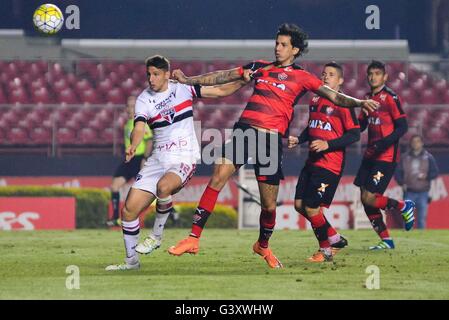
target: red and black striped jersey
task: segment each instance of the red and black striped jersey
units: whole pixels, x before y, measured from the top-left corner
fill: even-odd
[[[308,91],[312,91],[316,92],[322,85],[322,81],[315,76],[302,69],[300,66],[294,64],[284,67],[276,67],[273,62],[261,61],[255,61],[242,67],[244,69],[250,69],[254,72],[253,77],[255,82],[254,91],[241,115],[239,122],[258,127],[270,130],[277,130],[280,134],[285,135],[293,116],[294,107],[300,98]]]
[[[368,145],[364,157],[368,159],[389,162],[399,162],[399,146],[397,141],[381,153],[375,153],[374,143],[384,138],[392,133],[395,129],[395,120],[407,117],[402,108],[402,102],[399,96],[392,90],[386,86],[375,95],[367,94],[367,97],[380,103],[380,107],[375,111],[371,112],[367,115],[362,111],[359,116],[360,123],[367,123],[368,129]]]
[[[309,106],[309,121],[307,129],[309,143],[315,140],[322,140],[329,141],[341,138],[347,131],[360,128],[354,109],[341,107],[336,105],[327,99],[315,95],[311,100]],[[334,173],[340,175],[343,169],[345,160],[345,148],[340,148],[335,150],[317,153],[315,152],[309,152],[309,157],[306,164],[321,167]]]

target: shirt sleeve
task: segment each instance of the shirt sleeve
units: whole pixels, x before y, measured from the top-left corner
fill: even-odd
[[[402,102],[398,95],[389,95],[388,101],[390,108],[389,107],[390,113],[390,114],[393,120],[396,120],[400,118],[406,117],[406,115],[404,112],[402,108]]]
[[[339,108],[341,121],[342,121],[344,129],[346,131],[357,128],[358,130],[360,127],[359,122],[356,115],[355,110],[354,108]]]
[[[304,79],[303,84],[304,88],[305,88],[310,91],[317,92],[319,88],[323,85],[322,81],[315,76],[307,72],[304,72]]]
[[[150,109],[148,103],[145,102],[142,97],[139,96],[136,101],[135,108],[135,112],[134,121],[142,121],[147,122],[152,116],[150,113]]]

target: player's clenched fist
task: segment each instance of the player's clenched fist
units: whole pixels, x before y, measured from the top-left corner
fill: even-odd
[[[130,145],[126,148],[125,155],[125,162],[129,162],[135,155],[136,149],[136,147],[132,145]]]
[[[293,148],[299,144],[299,140],[298,137],[293,136],[289,136],[288,139],[288,147],[289,149]]]
[[[185,84],[187,79],[185,75],[180,69],[177,69],[172,72],[172,78],[177,81],[184,84],[184,82]]]

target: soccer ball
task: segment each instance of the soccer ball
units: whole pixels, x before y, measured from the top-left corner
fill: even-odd
[[[63,25],[64,19],[63,15],[60,9],[56,5],[50,4],[43,4],[36,9],[33,15],[33,22],[37,30],[45,34],[50,35],[56,34],[60,30]]]

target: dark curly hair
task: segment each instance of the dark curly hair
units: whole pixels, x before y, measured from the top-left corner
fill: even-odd
[[[301,28],[294,24],[290,23],[285,23],[280,25],[277,32],[276,37],[280,35],[287,35],[291,37],[291,42],[292,46],[300,49],[298,53],[295,56],[296,59],[299,56],[308,52],[308,34],[304,32]]]

